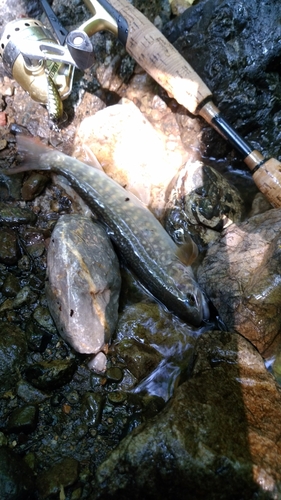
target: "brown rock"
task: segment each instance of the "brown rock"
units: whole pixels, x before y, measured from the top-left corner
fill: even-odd
[[[198,281],[200,285],[206,292],[214,304],[224,322],[230,330],[234,329],[251,341],[261,353],[268,355],[274,343],[280,340],[281,326],[280,314],[281,306],[281,284],[280,275],[281,253],[280,219],[281,209],[274,209],[251,218],[238,226],[234,224],[224,232],[221,240],[210,247],[204,260],[198,271]]]
[[[193,365],[190,369],[190,378],[178,388],[175,396],[161,413],[152,420],[139,427],[120,444],[99,468],[96,475],[95,493],[90,499],[128,499],[130,491],[134,491],[134,499],[189,499],[208,498],[208,500],[243,498],[252,499],[267,499],[280,498],[281,476],[281,446],[280,442],[281,418],[281,394],[272,376],[266,370],[262,359],[254,347],[240,335],[222,332],[207,332],[199,338],[193,358]]]

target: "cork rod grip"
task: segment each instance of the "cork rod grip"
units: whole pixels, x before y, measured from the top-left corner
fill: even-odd
[[[211,97],[211,92],[193,69],[152,23],[126,0],[109,0],[109,2],[126,20],[128,24],[128,29],[126,45],[126,50],[147,73],[168,92],[169,95],[173,97],[193,114],[197,114],[197,108],[206,98]]]
[[[281,163],[275,159],[271,158],[261,165],[253,174],[253,179],[259,189],[264,195],[271,204],[276,208],[281,208]]]

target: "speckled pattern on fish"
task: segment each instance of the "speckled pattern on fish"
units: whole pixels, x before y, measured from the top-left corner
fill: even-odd
[[[107,228],[109,236],[114,242],[129,266],[147,289],[163,304],[172,312],[193,325],[198,326],[204,318],[208,318],[208,307],[204,296],[194,278],[191,267],[183,264],[177,256],[177,246],[159,222],[147,208],[131,193],[127,191],[101,171],[64,154],[46,147],[38,141],[21,136],[17,139],[19,151],[24,152],[27,159],[25,167],[15,170],[49,170],[64,176],[75,190],[89,206]]]

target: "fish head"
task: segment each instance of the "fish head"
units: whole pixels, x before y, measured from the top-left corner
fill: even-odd
[[[178,316],[198,327],[205,319],[205,321],[209,319],[210,314],[207,300],[204,294],[194,279],[187,277],[184,283],[179,286],[180,290],[180,294],[178,296],[178,306],[177,304],[178,312]]]

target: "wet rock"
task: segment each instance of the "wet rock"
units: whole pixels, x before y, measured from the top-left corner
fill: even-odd
[[[23,184],[22,189],[22,196],[23,200],[27,201],[31,201],[32,200],[41,193],[46,186],[49,181],[49,178],[45,176],[45,175],[38,172],[33,172],[29,177]]]
[[[209,243],[210,239],[215,241],[217,234],[212,231],[217,232],[228,226],[233,222],[239,222],[242,217],[244,209],[242,200],[237,189],[230,185],[226,179],[214,169],[199,162],[187,162],[185,166],[180,170],[178,177],[174,179],[168,201],[165,208],[165,227],[169,233],[177,243],[183,243],[188,237],[190,233],[205,243]]]
[[[197,277],[200,285],[204,289],[219,312],[220,316],[229,329],[234,329],[251,341],[261,353],[268,355],[275,342],[280,342],[281,325],[279,312],[281,296],[280,273],[281,254],[280,227],[280,209],[274,209],[251,218],[238,226],[234,224],[223,233],[221,240],[210,247],[202,264],[199,268]]]
[[[172,13],[176,16],[180,15],[181,14],[194,3],[194,0],[172,0],[171,3],[171,7]]]
[[[11,273],[7,273],[1,290],[3,294],[7,297],[15,297],[19,291],[20,289],[20,284],[18,279],[15,275]]]
[[[27,323],[26,330],[26,335],[29,348],[32,350],[40,352],[44,352],[48,344],[51,340],[53,335],[56,333],[56,329],[49,311],[46,307],[38,306],[34,311],[31,318]]]
[[[37,404],[41,403],[47,399],[49,398],[49,396],[43,392],[34,387],[22,379],[18,384],[17,389],[17,395],[24,401],[31,404],[33,403],[37,403]]]
[[[0,176],[0,197],[1,201],[4,200],[16,199],[16,200],[20,199],[22,180],[22,174],[15,175],[11,176],[7,176],[7,175],[1,173]],[[6,164],[3,166],[7,168],[7,165]]]
[[[13,411],[10,415],[8,419],[6,428],[8,433],[20,433],[22,432],[26,434],[33,432],[36,428],[38,420],[38,407],[33,405],[25,405]]]
[[[138,381],[142,380],[146,376],[153,371],[160,362],[163,357],[157,351],[157,350],[150,346],[137,341],[134,339],[128,339],[124,338],[123,340],[114,346],[114,350],[126,363],[127,367]]]
[[[90,360],[88,363],[88,368],[95,372],[96,373],[101,374],[105,372],[106,370],[107,363],[107,359],[105,353],[101,351],[91,359]]]
[[[108,401],[113,404],[116,405],[124,404],[127,398],[127,396],[125,392],[121,391],[113,391],[108,394]]]
[[[197,329],[187,324],[162,310],[164,309],[156,303],[149,303],[141,302],[127,307],[120,316],[117,326],[116,335],[116,342],[120,342],[123,339],[133,339],[138,342],[153,346],[156,350],[164,356],[169,352],[173,353],[173,347],[175,352],[178,348],[187,349],[194,345],[196,332],[199,333]]]
[[[177,389],[175,396],[160,414],[136,429],[126,437],[97,470],[92,499],[112,499],[125,500],[133,490],[135,499],[190,499],[207,498],[211,500],[235,498],[279,499],[281,489],[280,458],[280,441],[281,395],[274,380],[265,368],[262,358],[248,341],[238,334],[222,332],[209,332],[202,335],[198,340],[189,372],[189,379]]]
[[[1,225],[12,226],[22,224],[33,224],[36,222],[37,218],[36,214],[32,210],[28,208],[22,208],[13,206],[6,205],[2,203],[0,205],[0,221]]]
[[[23,331],[18,326],[7,323],[1,322],[0,327],[0,392],[3,393],[14,386],[20,375],[20,370],[25,362],[27,349],[25,335]]]
[[[39,493],[40,499],[41,500],[53,497],[55,498],[64,490],[62,489],[74,485],[78,478],[79,467],[79,463],[74,458],[70,457],[66,457],[49,469],[39,474],[36,482]]]
[[[81,410],[82,416],[83,414],[84,419],[88,426],[96,426],[100,423],[102,414],[103,407],[104,403],[103,396],[99,393],[88,392],[84,394],[82,401]]]
[[[103,228],[87,218],[80,216],[65,216],[58,222],[52,235],[47,257],[48,273],[49,282],[47,288],[48,305],[59,332],[62,336],[73,348],[79,352],[91,354],[99,352],[110,339],[116,325],[118,312],[118,302],[121,283],[118,260],[111,244]]]
[[[34,478],[32,471],[26,464],[22,458],[15,454],[12,450],[5,446],[0,446],[0,482],[1,500],[27,500],[34,498],[33,493],[35,489]]]
[[[197,336],[204,331],[207,327],[197,328],[191,327],[172,315],[167,314],[157,303],[141,302],[127,307],[120,316],[116,331],[116,350],[121,357],[125,357],[127,366],[133,371],[124,371],[124,378],[119,389],[126,391],[134,388],[134,391],[149,393],[162,398],[166,401],[172,396],[174,389],[177,385],[180,374],[186,367],[189,361]],[[123,346],[128,345],[132,344],[132,350],[128,349],[123,350]],[[136,378],[135,374],[145,378],[141,381]],[[121,343],[120,350],[117,343]]]
[[[108,107],[83,120],[76,135],[76,144],[86,146],[91,149],[101,164],[106,173],[124,187],[132,192],[153,210],[160,212],[164,205],[166,187],[183,162],[183,154],[177,149],[173,151],[166,150],[165,135],[156,130],[135,105],[127,99],[123,99],[121,104]]]
[[[106,373],[107,380],[110,382],[117,383],[121,382],[123,377],[123,371],[118,367],[113,366],[109,368]]]
[[[191,65],[213,92],[215,101],[227,118],[251,143],[257,150],[261,150],[265,156],[279,157],[280,153],[279,135],[280,113],[278,104],[280,99],[280,79],[279,68],[281,59],[280,38],[280,27],[281,3],[262,0],[247,1],[225,0],[202,0],[165,26],[164,33]],[[204,145],[208,156],[219,158],[224,154],[226,145],[216,132],[209,130],[204,139]]]
[[[17,239],[17,235],[13,230],[9,229],[0,229],[0,262],[7,265],[12,265],[16,264],[20,256],[20,251]]]
[[[38,297],[38,294],[33,291],[29,286],[23,286],[17,294],[13,302],[13,307],[14,309],[18,309],[27,304],[30,304],[35,303]]]
[[[26,369],[24,373],[27,380],[33,386],[42,390],[54,389],[62,386],[69,382],[72,378],[76,370],[76,364],[75,360],[72,359],[68,360],[55,360],[47,362],[43,361],[40,363],[34,364]]]

